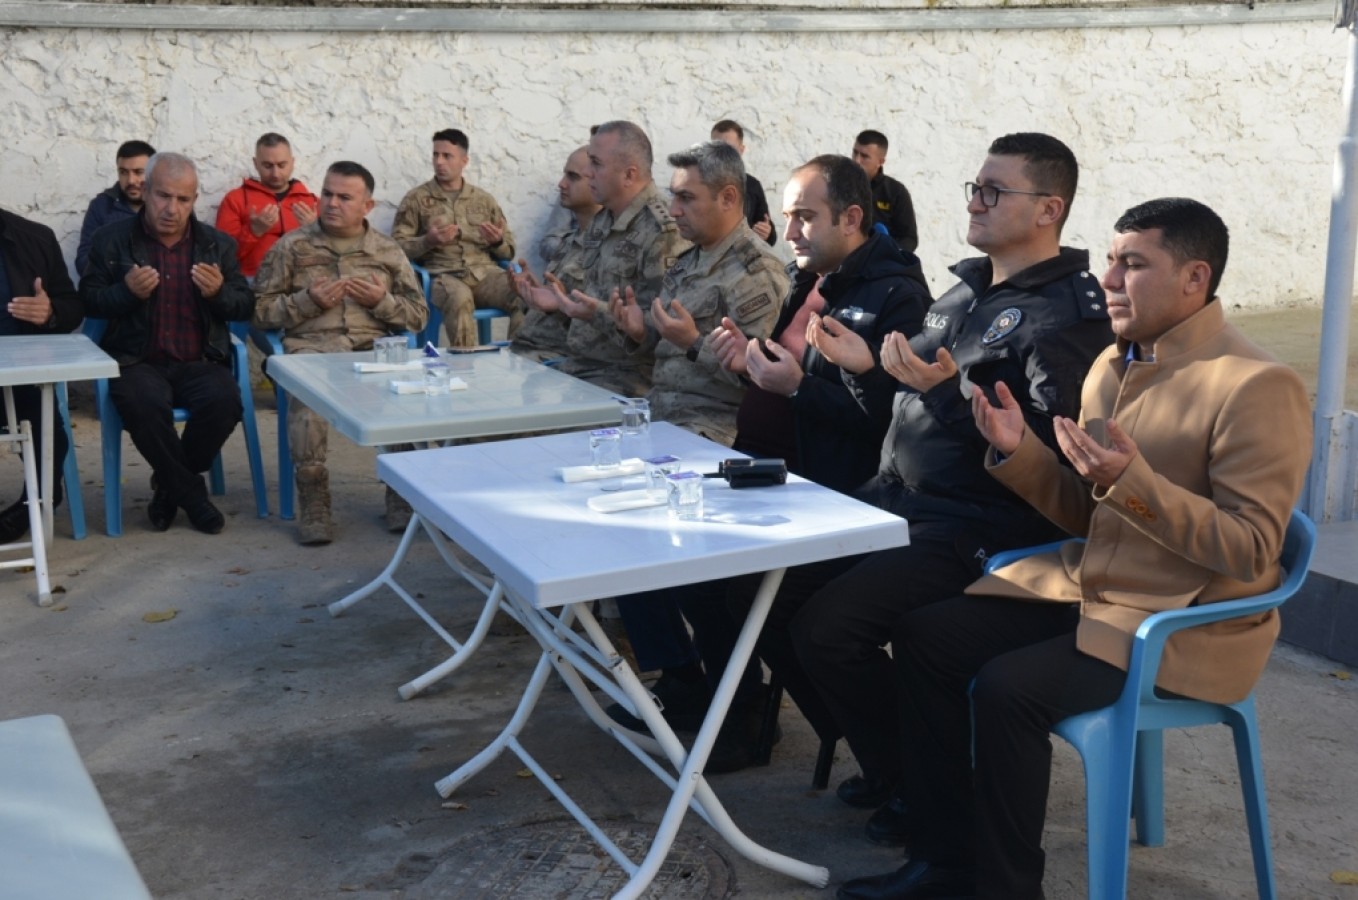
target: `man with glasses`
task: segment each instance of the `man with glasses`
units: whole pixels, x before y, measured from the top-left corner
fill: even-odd
[[[896,675],[885,649],[897,620],[918,607],[954,596],[978,577],[989,554],[1062,536],[1047,520],[984,471],[985,442],[969,411],[972,391],[1003,381],[1010,387],[1034,436],[1055,447],[1053,417],[1078,414],[1081,383],[1091,362],[1112,340],[1103,291],[1088,270],[1088,252],[1060,246],[1060,234],[1075,194],[1079,167],[1073,154],[1061,141],[1043,134],[1024,133],[998,138],[973,182],[966,185],[969,243],[986,255],[963,260],[950,269],[961,280],[931,306],[919,335],[887,334],[878,357],[861,337],[832,316],[814,321],[808,341],[843,371],[846,384],[866,410],[892,408],[878,473],[857,492],[860,497],[909,520],[911,545],[846,561],[790,568],[760,645],[762,658],[791,685],[809,684],[816,696],[794,698],[800,707],[823,705],[839,725],[863,772],[839,785],[839,797],[852,806],[878,809],[868,821],[868,838],[882,844],[904,844],[904,809],[894,793],[910,763],[901,756]]]

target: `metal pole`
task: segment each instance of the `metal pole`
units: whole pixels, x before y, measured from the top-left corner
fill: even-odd
[[[1349,328],[1354,279],[1355,245],[1358,241],[1358,185],[1354,184],[1358,169],[1358,106],[1355,102],[1355,83],[1358,79],[1358,38],[1350,28],[1348,57],[1343,94],[1346,131],[1336,150],[1332,190],[1331,217],[1327,255],[1312,461],[1308,478],[1307,511],[1317,523],[1334,520],[1345,484],[1346,444],[1342,430]]]

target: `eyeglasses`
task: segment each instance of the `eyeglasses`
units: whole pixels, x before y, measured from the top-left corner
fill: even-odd
[[[983,205],[987,208],[993,208],[997,205],[1001,194],[1016,194],[1047,197],[1056,195],[1047,192],[1028,191],[1002,188],[991,185],[983,185],[968,181],[963,187],[968,204],[979,194]]]

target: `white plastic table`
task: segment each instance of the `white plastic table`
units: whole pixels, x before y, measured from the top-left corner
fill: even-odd
[[[589,462],[586,434],[570,433],[382,456],[378,463],[379,476],[412,504],[416,516],[432,531],[442,531],[489,569],[495,580],[478,626],[450,664],[456,666],[474,653],[497,606],[523,623],[543,651],[509,724],[486,748],[436,785],[445,798],[507,749],[512,751],[632,878],[617,897],[636,897],[653,880],[690,805],[740,853],[760,864],[821,887],[828,882],[828,871],[757,846],[736,827],[701,774],[786,567],[908,544],[905,520],[798,478],[781,487],[733,491],[718,479],[707,479],[704,519],[692,522],[672,520],[664,506],[607,514],[591,511],[586,502],[601,492],[600,482],[562,483],[556,469]],[[686,752],[627,663],[618,654],[589,611],[590,600],[757,572],[766,573],[692,750]],[[554,668],[592,721],[623,744],[674,792],[643,862],[630,861],[517,740]],[[679,456],[688,470],[711,473],[732,451],[662,422],[651,426],[651,451]],[[609,719],[584,683],[585,678],[634,711],[648,726],[655,739],[628,731]],[[583,636],[571,630],[576,619],[584,626]],[[670,767],[651,757],[660,753]]]
[[[287,391],[356,443],[376,447],[405,443],[427,444],[442,440],[515,434],[533,431],[615,424],[620,421],[620,405],[611,393],[503,349],[493,353],[448,354],[448,364],[468,388],[437,396],[392,393],[388,382],[421,378],[421,372],[359,374],[353,363],[371,361],[372,353],[293,354],[271,356],[268,373]],[[392,559],[373,580],[328,607],[334,617],[382,587],[388,587],[457,653],[464,643],[452,635],[399,584],[396,575],[423,523],[413,516]],[[423,529],[447,565],[487,596],[492,588],[481,577],[462,566],[436,529]],[[452,670],[442,666],[400,687],[400,697],[409,699]],[[493,618],[493,609],[481,624],[482,632],[467,639],[479,641]]]
[[[51,714],[0,722],[0,896],[10,900],[150,900],[151,896],[116,830],[61,718]]]
[[[63,382],[119,377],[118,364],[87,337],[81,334],[7,336],[0,340],[0,385],[4,390],[4,400],[11,427],[11,440],[18,440],[30,448],[15,417],[12,387],[24,385],[40,385],[42,413],[40,425],[43,449],[41,462],[35,474],[31,452],[24,452],[26,480],[35,480],[37,484],[27,484],[28,496],[41,498],[41,517],[31,515],[32,528],[29,542],[10,545],[11,549],[31,546],[31,558],[1,562],[0,569],[32,564],[37,579],[39,604],[46,607],[52,603],[46,555],[53,533],[52,487],[54,480],[52,458],[54,384]],[[79,490],[79,485],[67,485],[69,491]]]
[[[360,374],[354,371],[354,362],[372,360],[372,353],[290,354],[269,358],[268,374],[291,395],[325,418],[336,430],[363,447],[521,433],[532,431],[618,423],[620,408],[609,392],[504,350],[447,356],[453,375],[468,384],[467,389],[438,396],[393,393],[388,386],[391,380],[421,379],[421,372]]]

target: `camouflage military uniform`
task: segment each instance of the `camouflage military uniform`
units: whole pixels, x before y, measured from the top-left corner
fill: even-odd
[[[500,208],[492,195],[465,181],[455,200],[433,180],[411,190],[402,200],[393,223],[392,235],[410,259],[429,270],[433,279],[431,302],[442,314],[451,346],[471,346],[477,343],[473,313],[476,308],[495,308],[510,313],[510,334],[516,332],[523,316],[522,306],[506,274],[498,265],[499,260],[513,260],[515,252],[514,237]],[[443,247],[430,247],[424,239],[434,219],[459,226],[460,237]],[[503,241],[495,247],[488,246],[480,235],[478,225],[488,222],[504,228]]]
[[[616,341],[616,325],[606,307],[611,291],[631,285],[640,304],[647,305],[660,293],[662,276],[689,245],[679,233],[654,182],[641,191],[618,217],[606,209],[599,212],[585,237],[583,263],[589,274],[584,292],[600,301],[593,319],[573,319],[568,332],[569,357],[559,369],[621,395],[641,397],[650,389],[653,358],[648,354],[631,354]]]
[[[667,310],[676,298],[693,318],[703,342],[695,362],[687,358],[688,347],[680,347],[659,338],[646,305],[647,337],[640,345],[621,335],[621,345],[632,353],[654,352],[653,386],[649,394],[653,419],[675,424],[729,447],[736,437],[736,414],[745,390],[740,378],[722,369],[706,337],[728,316],[747,337],[762,340],[770,335],[777,320],[781,299],[787,292],[789,281],[782,262],[742,219],[738,227],[710,251],[688,250],[664,276],[660,297]]]
[[[287,352],[341,352],[370,349],[375,338],[404,331],[418,331],[426,325],[428,312],[420,287],[400,246],[369,226],[355,248],[342,253],[317,222],[283,235],[264,258],[255,280],[256,305],[252,324],[261,329],[283,329],[283,343]],[[387,287],[387,295],[371,310],[349,299],[331,310],[322,310],[307,293],[314,280],[339,276],[376,277]],[[292,457],[297,466],[326,461],[327,423],[298,401],[290,402],[287,425]]]
[[[570,324],[570,318],[561,312],[545,313],[536,309],[530,309],[510,345],[511,352],[539,361],[567,357],[567,330]],[[587,272],[584,264],[585,252],[584,234],[577,227],[559,233],[547,262],[546,272],[555,275],[568,290],[585,289],[587,285]]]

